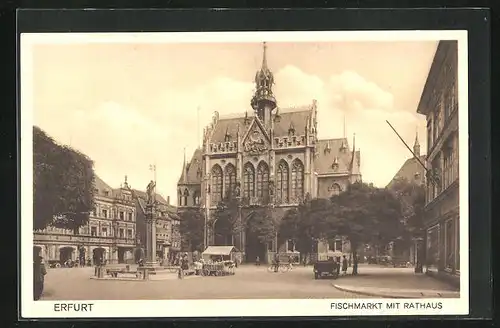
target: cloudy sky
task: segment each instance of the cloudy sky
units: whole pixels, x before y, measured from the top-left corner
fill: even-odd
[[[39,44],[33,47],[33,89],[34,123],[61,143],[73,146],[94,159],[96,173],[111,186],[118,187],[126,174],[132,187],[144,190],[152,175],[148,165],[156,163],[158,192],[176,202],[176,185],[181,172],[184,148],[188,158],[200,143],[199,136],[215,110],[222,115],[251,111],[250,102],[253,89],[253,78],[262,61],[262,44],[254,43],[198,43],[58,44]],[[356,148],[360,149],[363,180],[384,187],[411,154],[384,121],[390,121],[411,146],[418,130],[422,151],[426,150],[425,135],[425,118],[415,112],[437,45],[436,41],[413,41],[408,42],[328,42],[312,43],[268,42],[268,63],[275,76],[275,94],[280,107],[309,105],[314,98],[318,100],[319,130],[320,138],[342,137],[345,116],[347,136],[352,140],[352,135],[356,133]]]

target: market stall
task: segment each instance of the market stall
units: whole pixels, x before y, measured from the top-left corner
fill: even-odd
[[[209,246],[202,254],[202,259],[203,267],[202,271],[203,275],[212,275],[214,276],[231,275],[235,274],[235,262],[238,251],[234,246]]]

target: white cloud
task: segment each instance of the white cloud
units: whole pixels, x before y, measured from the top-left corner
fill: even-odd
[[[149,164],[156,162],[159,192],[166,196],[171,195],[172,202],[176,202],[176,184],[181,172],[184,147],[188,158],[200,143],[201,129],[209,123],[214,110],[223,115],[251,111],[250,102],[254,86],[251,82],[233,80],[223,76],[217,76],[207,82],[188,89],[170,85],[154,98],[147,101],[149,108],[132,108],[119,99],[102,103],[94,108],[77,110],[65,124],[71,132],[72,144],[87,154],[95,161],[97,173],[110,185],[118,187],[126,174],[133,187],[143,189],[152,176],[148,169]],[[424,118],[417,118],[416,114],[397,110],[393,105],[393,95],[354,72],[348,71],[329,77],[326,81],[315,75],[308,74],[296,67],[289,65],[275,73],[275,94],[280,107],[308,105],[316,98],[318,103],[320,137],[342,137],[344,116],[346,120],[346,132],[349,139],[356,132],[356,147],[361,149],[362,174],[365,181],[381,186],[385,186],[410,154],[385,122],[389,120],[398,130],[406,141],[412,145],[417,125],[420,133],[422,149],[424,149],[425,123]],[[198,130],[197,110],[198,106],[200,130]]]

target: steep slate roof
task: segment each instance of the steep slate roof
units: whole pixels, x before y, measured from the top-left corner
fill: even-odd
[[[188,162],[182,171],[180,179],[179,178],[178,184],[197,184],[201,183],[201,178],[198,174],[198,170],[202,170],[202,150],[199,148],[194,152],[190,162]]]
[[[236,141],[238,128],[239,125],[240,136],[243,136],[248,126],[245,125],[245,116],[233,118],[220,118],[217,122],[211,138],[209,143],[218,143],[225,142],[226,133],[230,135],[232,141]],[[248,113],[248,117],[249,121],[253,120],[253,114]]]
[[[297,108],[281,109],[279,110],[280,120],[274,122],[274,137],[279,137],[288,136],[288,132],[291,125],[292,124],[295,130],[295,135],[304,135],[308,119],[311,114],[311,107],[301,107]]]
[[[311,113],[311,106],[302,106],[304,107],[278,109],[278,112],[281,119],[274,121],[274,136],[277,137],[287,136],[291,124],[293,125],[296,135],[304,135],[307,122],[307,120]],[[218,143],[225,142],[225,138],[226,134],[230,135],[232,141],[236,141],[238,128],[239,125],[240,136],[242,137],[247,131],[251,124],[245,125],[245,113],[240,116],[233,118],[220,118],[216,124],[209,143]],[[249,123],[254,119],[254,113],[248,112],[248,117]],[[276,115],[274,113],[273,118],[274,119]]]
[[[415,157],[413,157],[406,160],[399,170],[387,186],[390,188],[394,182],[398,179],[404,178],[411,182],[424,183],[425,175],[425,170]],[[425,165],[426,155],[421,155],[420,159]],[[418,181],[415,176],[416,172],[420,175]]]
[[[97,189],[97,195],[107,197],[111,197],[113,192],[113,189],[100,178],[99,176],[95,175],[94,184],[94,188]],[[106,191],[110,193],[107,196],[105,193]]]
[[[317,155],[314,162],[315,171],[319,174],[344,173],[350,173],[352,157],[352,150],[350,150],[347,138],[340,138],[336,139],[332,139],[318,140],[316,149]],[[337,158],[338,169],[334,171],[333,164]],[[359,151],[356,151],[356,161],[359,161],[360,156]],[[345,151],[340,150],[344,142]]]

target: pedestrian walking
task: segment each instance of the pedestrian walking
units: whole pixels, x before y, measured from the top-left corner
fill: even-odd
[[[347,274],[348,262],[348,261],[345,255],[343,255],[342,265],[342,269],[343,275],[346,275]]]
[[[34,300],[39,300],[41,297],[43,292],[44,286],[44,277],[47,273],[45,265],[43,262],[43,258],[40,256],[35,256],[33,266],[34,272],[33,270],[34,286]]]
[[[279,267],[280,263],[279,253],[276,253],[275,258],[275,265],[274,272],[278,272]]]
[[[256,256],[255,262],[256,266],[260,266],[260,257],[258,256]]]

